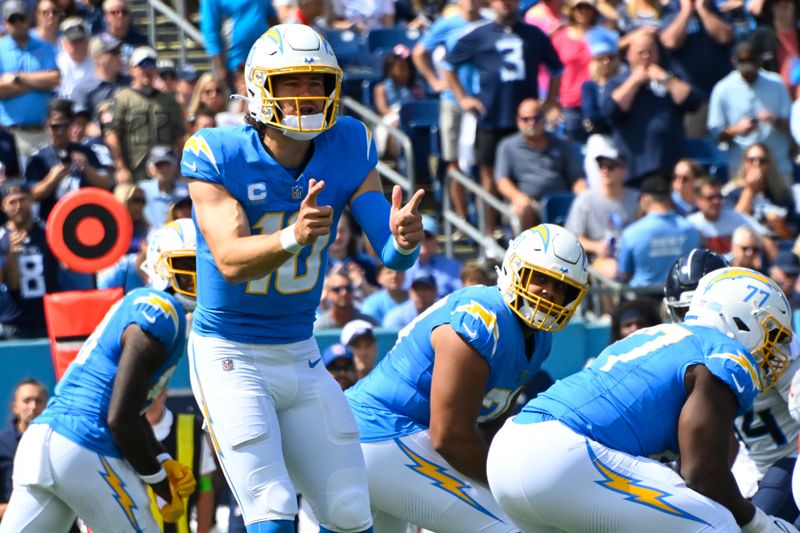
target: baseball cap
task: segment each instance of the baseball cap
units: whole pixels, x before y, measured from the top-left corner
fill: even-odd
[[[176,68],[175,63],[172,59],[166,58],[158,59],[156,65],[158,70],[160,74],[168,72],[176,73]]]
[[[641,184],[640,190],[642,194],[646,194],[660,196],[666,196],[670,194],[670,184],[667,180],[659,176],[652,176],[643,180]]]
[[[11,194],[19,193],[30,194],[30,188],[24,181],[20,180],[10,180],[3,183],[0,187],[0,198],[4,198]]]
[[[199,78],[199,74],[197,70],[191,65],[184,65],[176,70],[176,74],[178,79],[185,81],[191,82],[195,82]]]
[[[586,32],[586,39],[590,49],[591,57],[610,54],[615,55],[618,53],[618,45],[619,35],[615,32],[606,28],[596,27]]]
[[[94,37],[90,40],[89,47],[89,54],[93,58],[105,53],[118,52],[122,44],[119,40],[110,36],[103,34],[99,36]]]
[[[158,57],[156,51],[152,48],[148,46],[141,46],[134,49],[129,59],[129,67],[146,66],[150,66],[155,67],[157,62]]]
[[[8,20],[11,16],[16,15],[22,15],[26,17],[28,16],[27,7],[25,2],[21,0],[7,0],[3,5],[2,9],[3,19]]]
[[[69,41],[74,41],[80,39],[85,39],[89,37],[90,33],[89,29],[82,19],[79,17],[67,17],[60,25],[60,30],[64,36]]]
[[[774,263],[775,266],[779,268],[788,275],[800,275],[800,259],[795,253],[790,250],[780,250],[776,256]]]
[[[366,320],[357,319],[349,322],[343,327],[340,336],[340,342],[345,345],[349,345],[353,341],[360,337],[367,335],[374,337],[373,328],[374,326]]]
[[[412,279],[411,287],[421,284],[427,285],[434,288],[437,288],[437,284],[436,279],[433,274],[425,272],[420,272]]]
[[[352,351],[344,345],[339,343],[336,343],[327,348],[322,355],[323,364],[327,367],[332,363],[338,359],[344,359],[352,361],[353,357]]]
[[[429,215],[422,215],[422,219],[423,231],[432,235],[438,236],[438,224],[435,218]]]
[[[166,145],[156,145],[151,148],[148,159],[148,164],[156,164],[162,162],[166,162],[177,163],[178,159],[175,153],[171,147]]]
[[[626,161],[625,158],[617,148],[611,144],[604,144],[599,147],[598,152],[595,157],[596,160],[599,164],[603,161],[611,161],[619,165],[625,165]]]

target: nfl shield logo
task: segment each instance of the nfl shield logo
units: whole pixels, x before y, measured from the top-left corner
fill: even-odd
[[[234,363],[232,359],[228,358],[227,358],[222,361],[222,365],[223,371],[230,371],[234,369]]]
[[[292,200],[300,200],[302,197],[303,191],[303,187],[299,185],[295,186],[293,186],[291,192],[291,196]]]

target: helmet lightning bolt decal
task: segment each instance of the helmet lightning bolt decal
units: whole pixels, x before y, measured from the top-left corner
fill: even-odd
[[[500,520],[471,497],[463,490],[470,488],[470,485],[448,474],[446,468],[435,464],[426,460],[403,444],[400,439],[394,439],[400,450],[414,463],[405,465],[411,469],[432,480],[434,485],[451,494],[469,506],[490,517],[496,520]]]
[[[614,471],[598,459],[587,438],[586,443],[588,452],[594,466],[605,479],[600,481],[594,481],[599,485],[627,496],[626,500],[652,508],[656,510],[676,517],[685,519],[711,526],[712,525],[693,515],[672,505],[664,500],[672,494],[645,485],[639,480],[626,476]]]
[[[134,531],[141,531],[134,514],[133,510],[138,508],[126,491],[125,484],[114,471],[106,457],[98,455],[105,472],[99,472],[105,481],[114,492],[114,497],[124,512],[128,520],[133,527]]]

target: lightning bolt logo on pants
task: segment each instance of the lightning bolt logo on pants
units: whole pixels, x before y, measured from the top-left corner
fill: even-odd
[[[105,471],[99,472],[105,481],[114,492],[114,497],[117,501],[124,512],[130,523],[137,532],[141,531],[133,511],[137,507],[125,489],[125,484],[114,471],[107,459],[103,456],[99,456],[102,465]]]
[[[674,506],[665,501],[671,494],[643,485],[641,481],[615,472],[597,458],[587,438],[586,443],[588,452],[594,466],[605,479],[600,481],[594,481],[599,485],[627,496],[626,500],[650,507],[656,510],[676,517],[690,520],[711,526],[708,522]]]
[[[440,466],[428,461],[403,444],[399,438],[393,439],[400,449],[414,463],[406,465],[410,469],[415,471],[432,480],[434,485],[442,489],[451,494],[466,504],[482,513],[487,515],[496,520],[500,520],[471,497],[463,491],[471,486],[448,474],[446,467]]]

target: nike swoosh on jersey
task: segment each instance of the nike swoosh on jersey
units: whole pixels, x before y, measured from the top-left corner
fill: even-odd
[[[740,394],[744,392],[745,388],[745,387],[740,385],[734,374],[731,374],[731,376],[734,382],[737,389]]]
[[[184,162],[183,164],[192,171],[195,172],[196,172],[197,168],[196,162],[190,162],[192,163]]]
[[[321,360],[321,358],[316,359],[318,360],[312,361],[309,360],[308,363],[309,368],[314,368],[318,365]]]
[[[145,312],[142,312],[142,314],[148,322],[152,323],[150,324],[155,324],[157,318],[150,315]]]

